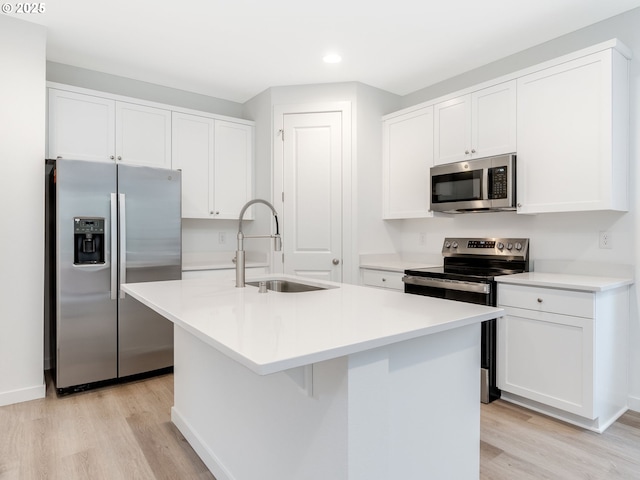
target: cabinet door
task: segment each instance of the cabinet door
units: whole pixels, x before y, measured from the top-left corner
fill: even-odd
[[[209,118],[174,112],[172,116],[172,168],[182,170],[182,218],[214,218],[213,199],[214,130],[214,120]]]
[[[48,136],[48,157],[96,161],[114,161],[115,131],[115,102],[108,99],[54,89],[49,89]]]
[[[240,211],[246,202],[252,198],[253,131],[253,126],[219,120],[215,120],[215,136],[214,147],[215,151],[214,194],[214,207],[216,214],[216,218],[238,219]],[[251,218],[251,211],[247,211],[245,218]]]
[[[443,164],[470,159],[470,150],[471,106],[471,95],[465,95],[434,105],[434,165]]]
[[[118,161],[128,164],[154,167],[171,168],[171,111],[123,102],[116,102],[116,153]]]
[[[429,170],[433,163],[433,107],[428,107],[410,113],[386,120],[383,125],[383,218],[387,219],[402,218],[416,218],[432,216],[429,211],[430,203]]]
[[[471,157],[478,158],[516,152],[516,80],[500,84],[472,93],[471,100],[471,117],[472,121],[471,134]]]
[[[586,418],[594,419],[594,340],[594,319],[507,307],[506,316],[498,319],[498,387],[503,390]]]
[[[519,213],[602,210],[606,209],[627,210],[627,146],[626,133],[628,101],[618,101],[626,96],[627,62],[616,52],[604,51],[518,78],[518,134],[518,191]]]

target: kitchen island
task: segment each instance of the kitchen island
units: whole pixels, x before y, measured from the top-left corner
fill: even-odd
[[[127,284],[123,290],[174,322],[175,393],[172,419],[218,480],[298,480],[361,480],[400,478],[404,480],[434,478],[477,479],[479,475],[480,389],[480,322],[502,315],[501,309],[342,284],[303,281],[333,288],[300,293],[259,292],[257,287],[236,288],[232,282],[205,279]],[[293,281],[297,277],[279,276]]]

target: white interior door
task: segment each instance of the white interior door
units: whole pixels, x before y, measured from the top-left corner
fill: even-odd
[[[283,220],[282,224],[284,263],[283,267],[284,273],[338,282],[342,281],[342,112],[322,112],[314,113],[285,114],[283,120]]]

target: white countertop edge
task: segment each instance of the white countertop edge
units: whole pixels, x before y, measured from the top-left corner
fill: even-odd
[[[634,283],[634,279],[627,277],[605,277],[589,275],[582,275],[546,272],[540,272],[536,271],[510,275],[498,276],[495,280],[499,283],[540,287],[553,288],[591,292],[598,292],[610,290],[630,285]]]
[[[328,349],[313,352],[270,362],[260,363],[255,362],[203,332],[149,301],[144,297],[131,290],[128,285],[123,284],[122,289],[131,296],[204,342],[210,345],[249,369],[259,375],[267,375],[360,352],[427,335],[435,334],[456,328],[467,326],[484,321],[500,317],[504,310],[498,307],[491,307],[492,311],[462,318],[457,320],[427,326],[423,328],[372,339]],[[304,279],[305,283],[340,285],[334,282],[317,282]],[[287,275],[282,275],[281,278],[297,278]],[[260,277],[253,277],[257,280]]]

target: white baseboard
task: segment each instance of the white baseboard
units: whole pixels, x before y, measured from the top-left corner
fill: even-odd
[[[0,406],[4,406],[37,399],[44,398],[46,394],[46,385],[43,381],[43,384],[16,390],[4,392],[0,392]]]
[[[174,405],[171,410],[171,419],[172,421],[217,480],[234,480],[235,478],[222,464],[214,453],[207,447],[198,434],[177,410]]]
[[[636,397],[630,396],[629,395],[628,404],[629,409],[634,411],[640,413],[640,397]]]

